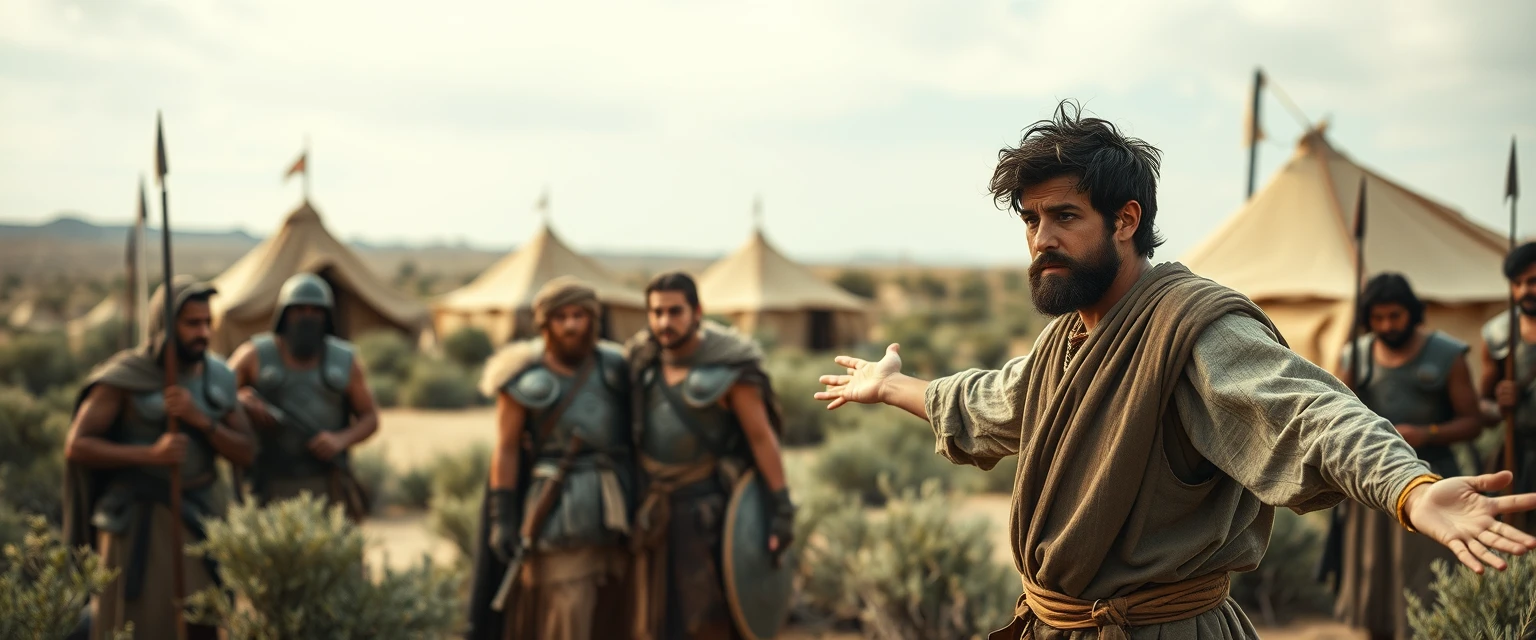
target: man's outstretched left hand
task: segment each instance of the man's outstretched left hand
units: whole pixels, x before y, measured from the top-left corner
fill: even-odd
[[[1491,550],[1520,555],[1536,548],[1536,538],[1496,519],[1500,515],[1536,510],[1536,493],[1494,497],[1482,495],[1502,490],[1514,480],[1509,470],[1493,474],[1448,478],[1416,487],[1409,493],[1404,506],[1405,517],[1416,530],[1450,548],[1461,562],[1479,574],[1483,572],[1485,564],[1502,571],[1507,568],[1507,563]]]

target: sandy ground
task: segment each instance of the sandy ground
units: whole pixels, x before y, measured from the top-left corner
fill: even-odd
[[[396,469],[408,469],[425,463],[440,453],[451,453],[478,442],[491,444],[494,433],[492,408],[447,412],[408,410],[386,410],[381,417],[381,433],[361,447],[381,449]],[[417,563],[424,553],[436,563],[453,563],[458,555],[452,545],[430,532],[425,514],[406,512],[375,517],[364,523],[364,531],[370,542],[369,555],[370,562],[401,568]],[[983,517],[990,523],[997,562],[1012,564],[1007,536],[1009,497],[1002,495],[984,494],[963,497],[958,508],[961,517]],[[1357,640],[1365,636],[1331,620],[1297,622],[1282,628],[1259,627],[1261,637],[1283,640]],[[813,635],[792,630],[783,637],[789,640],[809,640],[816,637],[831,640],[850,640],[859,636],[844,634]],[[788,466],[804,465],[814,453],[802,450],[786,452]]]

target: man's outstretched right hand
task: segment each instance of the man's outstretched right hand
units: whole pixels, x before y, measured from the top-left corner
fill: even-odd
[[[849,402],[865,404],[876,404],[884,401],[884,388],[889,379],[900,374],[902,365],[899,353],[899,345],[894,343],[888,346],[883,358],[876,363],[849,356],[837,356],[833,362],[846,369],[847,375],[826,375],[820,377],[819,382],[828,386],[827,390],[814,394],[815,399],[829,402],[827,409],[835,409]]]

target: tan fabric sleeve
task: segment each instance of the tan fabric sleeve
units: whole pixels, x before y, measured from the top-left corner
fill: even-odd
[[[1337,378],[1281,345],[1265,326],[1249,317],[1228,315],[1212,323],[1201,335],[1174,395],[1176,407],[1195,448],[1212,463],[1269,504],[1288,507],[1300,513],[1330,507],[1346,496],[1395,517],[1397,499],[1411,480],[1430,471],[1387,421],[1365,407]]]
[[[957,464],[970,464],[989,471],[1003,457],[1017,454],[1020,444],[1022,422],[1021,393],[1022,379],[1031,355],[1011,359],[999,370],[972,369],[934,380],[927,385],[925,392],[925,404],[936,439],[936,452]]]

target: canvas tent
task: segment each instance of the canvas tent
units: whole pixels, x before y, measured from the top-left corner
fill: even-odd
[[[747,243],[735,252],[707,268],[697,281],[704,313],[726,316],[740,332],[750,335],[769,335],[780,345],[820,350],[850,346],[866,341],[870,325],[869,306],[865,301],[818,277],[805,267],[790,260],[768,243],[760,229],[755,228]]]
[[[110,294],[86,313],[66,323],[66,334],[72,349],[80,349],[84,343],[86,335],[93,330],[115,320],[122,322],[124,331],[123,342],[129,342],[129,337],[126,332],[133,319],[129,316],[123,294]],[[134,334],[132,342],[137,344],[137,335]]]
[[[641,291],[620,282],[592,260],[575,252],[556,235],[547,224],[541,224],[531,239],[522,247],[504,257],[466,285],[444,295],[432,304],[433,323],[438,335],[445,336],[466,325],[483,329],[496,345],[538,334],[532,323],[532,302],[540,287],[557,276],[574,276],[595,289],[604,309],[602,336],[621,342],[645,327],[645,302]]]
[[[328,232],[315,208],[307,200],[287,216],[279,231],[258,245],[213,281],[219,292],[210,300],[215,324],[210,348],[218,353],[228,354],[252,335],[271,329],[279,290],[285,281],[294,274],[305,272],[317,274],[331,286],[336,299],[337,333],[350,340],[373,330],[396,330],[414,341],[428,325],[428,314],[424,305],[392,289],[363,263],[360,258]]]
[[[1258,303],[1277,325],[1293,350],[1322,367],[1333,368],[1350,333],[1355,282],[1354,218],[1362,176],[1366,183],[1365,277],[1384,272],[1401,272],[1428,306],[1426,323],[1476,347],[1482,323],[1506,308],[1507,290],[1501,270],[1508,239],[1469,220],[1456,211],[1360,166],[1329,144],[1321,127],[1304,135],[1291,159],[1263,189],[1181,261],[1194,272],[1240,291]],[[1467,359],[1475,370],[1480,364],[1475,356]]]

